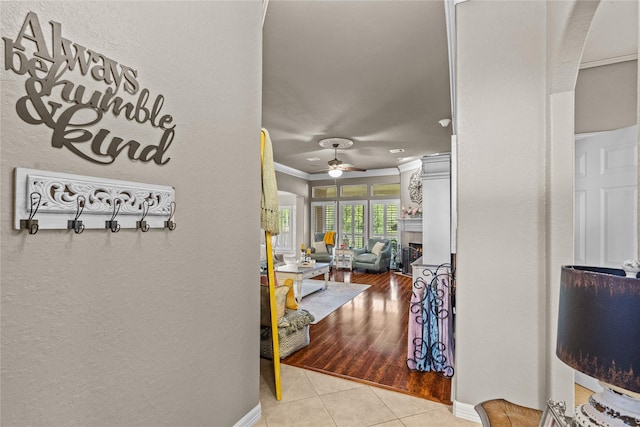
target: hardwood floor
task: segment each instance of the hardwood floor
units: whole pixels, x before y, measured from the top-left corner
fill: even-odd
[[[412,279],[392,272],[376,274],[370,274],[332,269],[331,281],[369,284],[371,287],[315,325],[310,326],[311,344],[284,359],[282,363],[341,377],[451,405],[451,380],[432,372],[414,372],[409,370],[406,364],[409,301]]]

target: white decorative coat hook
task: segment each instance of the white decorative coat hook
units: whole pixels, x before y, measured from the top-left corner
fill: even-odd
[[[33,219],[38,210],[42,199],[42,195],[37,192],[32,192],[30,195],[30,213],[28,219],[20,219],[20,229],[27,229],[29,234],[33,235],[36,234],[39,228],[38,220]]]

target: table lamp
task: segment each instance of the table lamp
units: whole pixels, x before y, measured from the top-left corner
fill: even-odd
[[[640,280],[637,275],[640,269],[637,261],[625,261],[624,270],[581,266],[562,266],[561,277],[556,355],[569,366],[600,381],[603,391],[595,394],[589,398],[589,402],[576,408],[574,422],[580,426],[640,426]]]

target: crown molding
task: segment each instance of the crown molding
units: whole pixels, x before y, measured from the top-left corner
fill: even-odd
[[[309,181],[332,180],[339,180],[353,178],[367,178],[381,176],[392,176],[399,175],[399,170],[396,168],[386,168],[382,169],[378,169],[368,170],[364,172],[351,172],[347,171],[343,172],[342,176],[338,178],[334,178],[328,175],[328,173],[316,174],[308,174],[309,178],[306,179]]]
[[[283,173],[292,176],[307,180],[309,180],[311,175],[307,173],[276,162],[274,162],[274,167],[275,171]]]
[[[631,55],[626,55],[598,60],[581,63],[579,69],[586,69],[595,67],[615,64],[624,62],[633,61],[638,61],[638,54],[629,54]]]
[[[398,168],[402,174],[403,173],[409,171],[413,171],[416,169],[421,168],[422,164],[422,159],[418,159],[413,161],[399,165]]]
[[[368,170],[364,172],[353,172],[345,171],[341,177],[335,178],[330,177],[328,173],[314,174],[310,174],[282,164],[274,162],[274,169],[279,172],[309,181],[332,180],[337,179],[360,178],[366,178],[380,176],[390,176],[399,175],[399,168],[387,168]],[[415,168],[420,167],[421,161],[417,159]]]

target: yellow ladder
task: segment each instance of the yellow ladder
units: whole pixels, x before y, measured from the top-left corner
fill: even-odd
[[[267,262],[268,282],[270,302],[271,324],[271,331],[273,350],[274,373],[275,381],[276,399],[281,401],[282,397],[280,369],[279,342],[277,320],[277,311],[275,295],[275,277],[273,261],[273,252],[271,231],[265,231],[266,254]],[[264,131],[261,131],[261,166],[264,167],[265,134]]]

